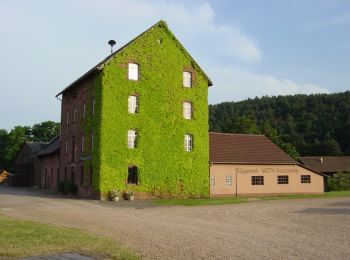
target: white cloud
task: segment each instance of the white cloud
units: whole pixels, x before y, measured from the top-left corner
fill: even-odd
[[[215,85],[209,88],[209,102],[213,104],[225,101],[237,101],[256,97],[267,96],[301,94],[324,93],[329,93],[328,89],[324,87],[309,83],[297,83],[290,79],[284,78],[280,78],[270,75],[257,73],[245,67],[216,65],[214,65],[209,68],[212,74],[212,79]]]
[[[261,52],[255,41],[249,37],[238,27],[234,25],[229,25],[217,24],[215,21],[215,13],[211,5],[207,2],[202,2],[195,5],[189,2],[157,1],[137,1],[133,0],[125,1],[99,1],[97,4],[93,1],[86,3],[84,0],[82,6],[94,16],[109,20],[117,26],[126,26],[128,32],[139,29],[140,25],[150,25],[161,19],[166,21],[170,27],[184,44],[199,53],[206,53],[212,57],[220,58],[224,57],[247,63],[255,63],[261,61]]]

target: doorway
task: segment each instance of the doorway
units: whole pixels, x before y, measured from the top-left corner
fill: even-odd
[[[128,184],[133,184],[138,185],[138,170],[136,166],[129,166],[128,169],[128,178],[127,180]]]

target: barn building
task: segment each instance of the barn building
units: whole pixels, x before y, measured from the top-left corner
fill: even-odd
[[[216,133],[209,133],[210,161],[210,195],[214,197],[217,196],[236,196],[272,194],[292,194],[305,193],[303,194],[323,193],[324,189],[324,175],[315,171],[306,168],[297,162],[284,152],[264,135],[251,135]]]
[[[38,153],[44,149],[47,144],[46,142],[24,142],[20,149],[17,153],[15,158],[13,161],[14,168],[14,172],[9,176],[8,183],[9,186],[26,186],[24,187],[38,186],[38,188],[41,184],[41,163],[37,156]]]
[[[38,160],[40,160],[41,169],[40,180],[40,188],[49,190],[56,191],[59,180],[58,178],[60,169],[59,168],[59,160],[60,140],[60,136],[58,135],[49,142],[42,151],[40,151],[37,155]]]
[[[307,157],[299,157],[298,160],[304,165],[309,168],[322,173],[328,176],[332,176],[338,172],[349,172],[350,174],[350,156],[311,156]]]

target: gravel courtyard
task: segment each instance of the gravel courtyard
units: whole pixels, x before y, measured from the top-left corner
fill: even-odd
[[[0,191],[0,214],[20,219],[49,223],[62,226],[81,228],[100,235],[111,237],[139,253],[142,258],[151,259],[328,259],[350,259],[350,198],[318,199],[307,199],[276,201],[256,202],[234,205],[187,207],[183,206],[164,207],[141,201],[115,203],[86,200],[72,199],[35,191],[29,189],[9,188],[1,186]]]

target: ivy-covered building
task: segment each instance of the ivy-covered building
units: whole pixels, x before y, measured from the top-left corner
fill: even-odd
[[[165,22],[161,21],[113,53],[59,93],[62,99],[61,116],[60,164],[58,182],[71,181],[77,184],[79,195],[94,196],[105,194],[112,189],[133,190],[137,195],[149,197],[184,196],[209,196],[209,181],[208,114],[208,88],[213,83],[168,28]]]

